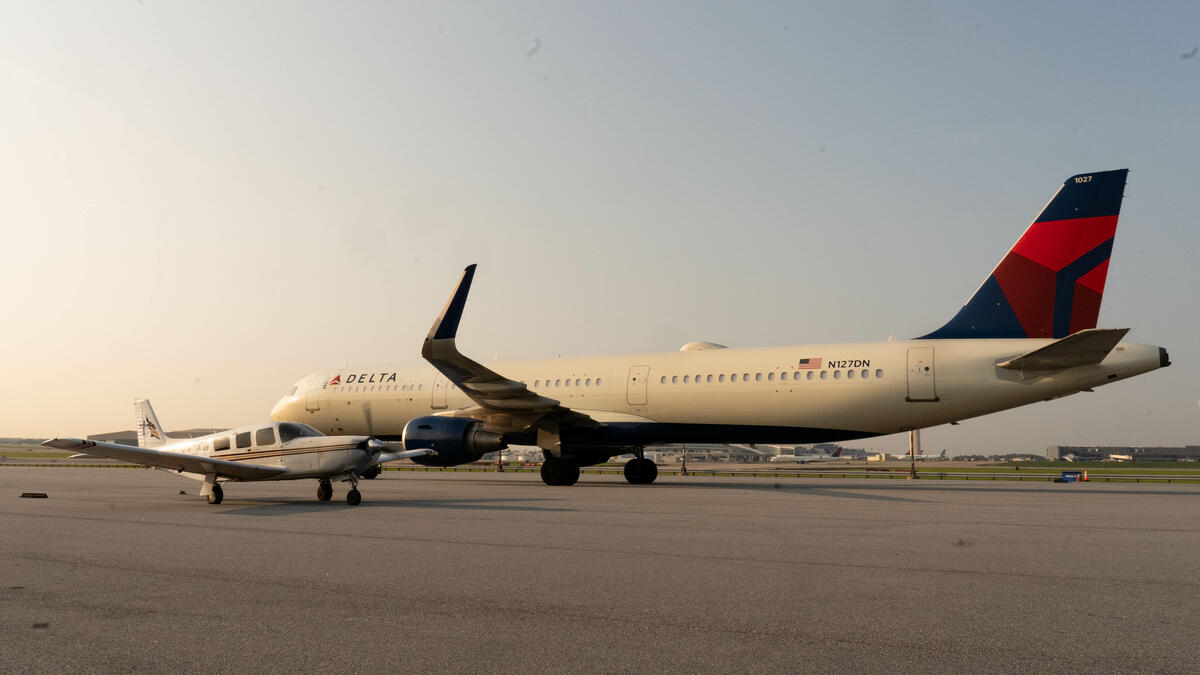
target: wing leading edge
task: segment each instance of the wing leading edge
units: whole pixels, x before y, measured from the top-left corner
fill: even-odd
[[[287,469],[254,465],[207,457],[73,438],[55,438],[45,441],[41,445],[66,450],[72,450],[85,454],[129,461],[153,467],[241,480],[264,480],[287,473]]]

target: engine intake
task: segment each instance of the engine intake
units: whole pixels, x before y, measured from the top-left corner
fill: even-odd
[[[413,457],[414,462],[429,466],[451,466],[476,461],[485,453],[500,450],[508,446],[498,434],[484,430],[480,419],[432,416],[425,416],[410,420],[405,426],[402,433],[402,442],[405,450],[430,449],[436,451],[436,455]]]

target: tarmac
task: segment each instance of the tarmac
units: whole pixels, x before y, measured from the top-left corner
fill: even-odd
[[[212,507],[198,497],[199,483],[147,469],[0,468],[0,616],[4,629],[3,672],[228,671],[647,672],[1199,671],[1200,625],[1200,485],[739,478],[662,476],[653,486],[631,486],[618,476],[585,475],[575,487],[547,487],[534,474],[388,472],[361,485],[363,504],[346,506],[344,485],[336,484],[334,502],[317,503],[315,481],[226,484],[224,503]],[[44,492],[46,499],[20,498],[22,492]]]

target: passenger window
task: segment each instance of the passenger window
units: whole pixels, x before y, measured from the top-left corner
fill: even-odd
[[[270,427],[260,429],[255,432],[255,446],[267,446],[275,444],[275,436],[274,429]]]
[[[841,371],[839,370],[835,370],[833,375],[834,379],[840,379],[841,377]]]
[[[852,380],[855,376],[855,371],[851,370],[847,370],[847,378]]]
[[[556,379],[555,381],[555,385],[556,387],[561,386],[561,381],[560,379]]]
[[[678,382],[678,376],[672,376],[671,379],[671,383],[673,384],[677,384]]]
[[[773,371],[772,373],[768,373],[768,381],[774,381],[775,377]]]
[[[756,373],[755,377],[755,381],[757,382],[761,382],[762,380],[762,373]]]
[[[537,388],[540,386],[540,380],[535,380],[534,387]]]
[[[689,375],[685,375],[683,378],[683,382],[685,383],[689,383],[690,381],[690,377]]]
[[[706,376],[706,382],[708,383],[712,383],[713,381],[713,375],[710,374]]]
[[[829,378],[828,377],[828,371],[824,370],[823,369],[820,373],[820,379],[824,380]]]
[[[807,379],[810,380],[814,379],[814,374],[811,370],[807,372]]]
[[[240,433],[235,436],[235,444],[237,448],[249,448],[251,444],[251,432],[248,431]]]
[[[575,386],[577,387],[581,385],[581,380],[577,378],[575,381]]]
[[[744,373],[742,376],[742,381],[744,382],[748,382],[750,377],[748,373]]]
[[[566,380],[565,381],[565,387],[570,387],[571,385],[571,381],[572,380],[568,379]]]
[[[726,377],[725,374],[720,374],[718,378],[718,381],[722,383],[725,382]]]
[[[600,386],[601,382],[601,378],[597,378],[596,381],[596,385],[599,386]]]
[[[882,369],[877,369],[875,372],[875,376],[876,378],[880,378],[884,375]]]
[[[660,379],[660,384],[666,384],[666,376],[662,376]]]
[[[230,447],[230,441],[229,437],[220,437],[222,438],[215,439],[213,443],[213,452],[218,452],[228,450]]]
[[[869,370],[865,369],[864,368],[861,372],[861,376],[864,380],[865,379],[869,377]]]
[[[585,381],[585,386],[591,386],[592,384],[592,380],[591,378],[587,378]]]
[[[697,374],[695,377],[694,382],[697,383],[701,383],[701,375]]]

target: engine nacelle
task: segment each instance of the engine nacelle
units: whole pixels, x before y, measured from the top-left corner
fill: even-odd
[[[475,419],[437,416],[425,416],[410,420],[405,426],[402,435],[404,450],[433,449],[437,454],[411,458],[414,462],[429,466],[451,466],[476,461],[485,453],[500,450],[507,447],[499,434],[483,430],[481,421]]]

